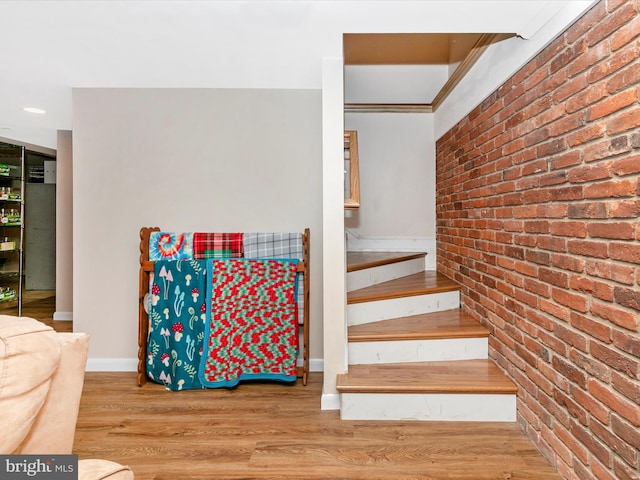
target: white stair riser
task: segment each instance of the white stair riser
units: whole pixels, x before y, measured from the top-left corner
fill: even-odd
[[[414,362],[482,359],[488,358],[488,338],[477,338],[432,339],[420,340],[361,342],[350,342],[348,345],[349,365],[361,364],[400,363]]]
[[[382,300],[369,302],[349,304],[347,308],[347,321],[348,325],[359,325],[394,318],[459,308],[460,304],[460,295],[458,291],[453,291]]]
[[[340,416],[342,420],[388,420],[405,421],[410,420],[433,421],[467,421],[490,422],[516,422],[516,395],[506,394],[409,394],[341,393],[341,399]]]
[[[401,262],[349,272],[347,274],[347,290],[348,292],[395,279],[421,272],[425,270],[425,259],[422,257],[417,259],[408,260]]]

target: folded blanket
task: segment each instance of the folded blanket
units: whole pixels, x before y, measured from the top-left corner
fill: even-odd
[[[211,233],[195,232],[193,238],[193,251],[194,259],[201,260],[215,258],[243,258],[243,248],[242,233]]]
[[[255,260],[235,259],[217,260],[209,260],[207,267],[210,277],[207,295],[207,321],[205,327],[205,336],[208,340],[205,345],[199,371],[200,382],[207,387],[232,387],[241,380],[252,379],[266,379],[295,382],[297,370],[296,364],[298,349],[296,303],[296,282],[297,260]]]
[[[206,261],[179,260],[177,261],[157,261],[154,265],[153,281],[150,287],[149,326],[147,357],[147,376],[156,382],[164,384],[169,390],[195,389],[204,388],[200,382],[197,374],[200,363],[204,337],[206,288]]]
[[[244,258],[268,258],[279,259],[294,258],[300,260],[304,260],[304,248],[301,233],[244,233],[243,238]],[[298,309],[298,322],[302,323],[304,316],[304,276],[300,274],[299,279],[297,299]]]
[[[184,260],[193,258],[193,233],[151,232],[149,242],[149,261],[170,260]]]

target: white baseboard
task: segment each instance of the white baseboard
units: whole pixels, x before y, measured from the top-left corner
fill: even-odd
[[[86,365],[85,370],[89,372],[137,372],[138,359],[114,358],[88,358]]]
[[[138,360],[129,358],[88,358],[87,361],[85,370],[89,372],[136,372],[137,370]],[[309,372],[322,372],[324,368],[324,363],[323,359],[309,359]],[[302,364],[300,358],[297,363],[300,367]]]
[[[56,321],[72,321],[73,319],[73,312],[60,312],[56,311],[53,315],[53,320]]]
[[[361,236],[347,230],[346,234],[347,238],[347,251],[391,251],[414,252],[427,252],[425,270],[436,270],[436,239],[433,237],[396,237],[374,236]]]
[[[336,393],[330,394],[323,393],[321,399],[321,410],[340,410],[340,394]]]

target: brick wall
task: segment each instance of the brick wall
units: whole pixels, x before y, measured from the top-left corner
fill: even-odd
[[[490,355],[518,385],[518,421],[528,436],[566,479],[638,479],[640,463],[640,225],[640,1],[602,0],[437,142],[437,212],[438,270],[461,283],[464,308],[491,330]]]

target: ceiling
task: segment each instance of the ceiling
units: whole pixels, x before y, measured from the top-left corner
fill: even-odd
[[[267,88],[320,89],[322,84],[322,58],[343,56],[343,34],[348,34],[347,62],[387,63],[391,61],[415,67],[442,61],[444,47],[453,45],[451,34],[515,33],[526,40],[572,2],[590,5],[592,0],[277,0],[95,0],[91,1],[73,0],[2,0],[0,9],[3,68],[0,72],[0,137],[55,148],[57,129],[73,129],[72,92],[73,88]],[[379,42],[375,48],[363,49],[356,34],[371,34],[367,40]],[[22,109],[28,106],[41,107],[47,114],[28,113]],[[439,34],[435,36],[414,36],[409,45],[401,34]],[[403,58],[391,59],[399,50]],[[393,34],[383,39],[376,34]]]

